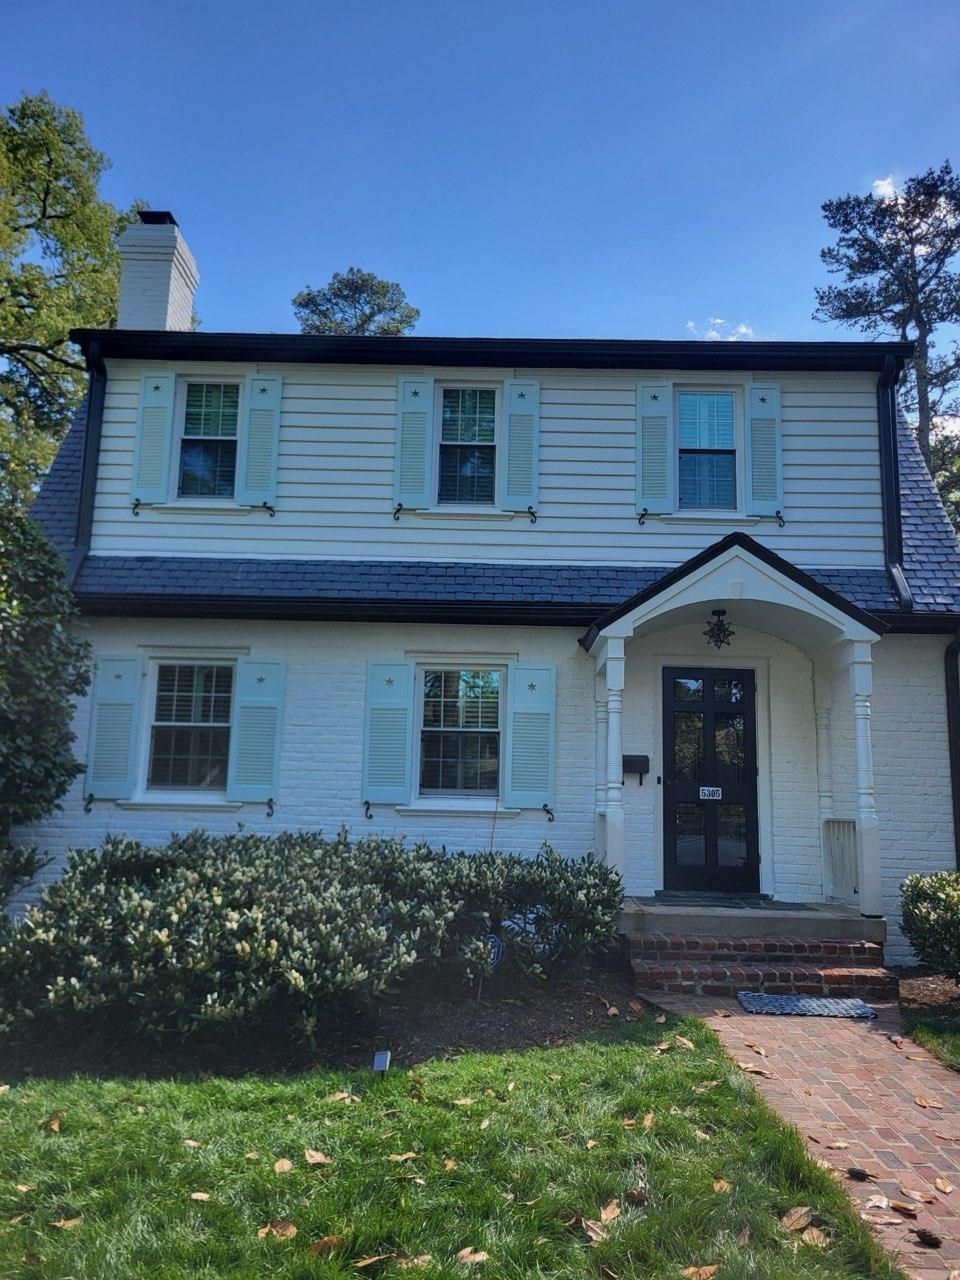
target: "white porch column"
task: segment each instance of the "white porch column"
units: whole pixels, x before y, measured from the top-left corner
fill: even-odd
[[[857,852],[858,896],[861,915],[882,916],[883,910],[878,818],[875,803],[871,726],[872,663],[870,645],[865,643],[855,643],[849,668],[853,703],[854,737],[857,797]]]
[[[608,719],[606,685],[605,678],[598,673],[595,680],[595,846],[598,854],[605,853],[605,820],[607,793],[607,745]]]
[[[624,678],[624,642],[622,638],[612,637],[606,641],[605,681],[606,685],[607,723],[606,771],[607,778],[605,822],[607,863],[623,873],[625,865],[622,754],[622,721]]]
[[[832,678],[817,674],[814,680],[816,738],[817,750],[819,815],[822,823],[834,817],[833,769],[831,731],[832,691]]]

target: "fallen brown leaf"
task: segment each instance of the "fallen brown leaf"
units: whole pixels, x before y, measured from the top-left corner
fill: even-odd
[[[191,1192],[190,1198],[195,1201],[205,1202],[210,1200],[210,1194],[202,1191]]]
[[[620,1016],[620,1011],[618,1007],[614,1005],[609,1005],[606,1011],[608,1017],[613,1018]]]
[[[481,1122],[479,1126],[480,1130],[486,1130],[490,1125],[491,1121],[489,1117],[485,1117]]]
[[[276,1173],[281,1174],[289,1172],[293,1169],[293,1162],[287,1158],[281,1158],[274,1162],[273,1168]]]
[[[937,1190],[946,1195],[951,1194],[955,1189],[951,1183],[942,1177],[936,1177],[934,1184]]]
[[[915,1104],[924,1109],[932,1109],[943,1110],[943,1104],[937,1100],[928,1098],[922,1095],[918,1095],[914,1097]]]
[[[333,1164],[333,1159],[319,1151],[306,1147],[303,1150],[304,1158],[307,1164],[313,1166],[323,1166]]]
[[[666,1014],[662,1013],[654,1017],[654,1022],[659,1025],[665,1024],[667,1020]]]
[[[827,1144],[826,1143],[827,1149],[834,1150],[845,1150],[849,1148],[850,1144],[843,1140],[838,1139]]]
[[[453,1100],[453,1105],[462,1107],[474,1105],[475,1100],[472,1098],[465,1097]]]
[[[45,1128],[54,1133],[60,1133],[63,1119],[63,1112],[56,1111],[39,1122],[39,1127]]]
[[[598,1141],[594,1139],[589,1139],[585,1144],[586,1150],[591,1150],[595,1148],[599,1145]]]
[[[678,1034],[675,1038],[676,1044],[688,1051],[696,1050],[693,1042],[686,1037]]]
[[[700,1129],[695,1129],[695,1136],[698,1140],[703,1141],[709,1141],[711,1135]]]
[[[34,1189],[30,1184],[16,1184],[16,1190],[22,1193],[26,1193]]]
[[[49,1224],[52,1227],[63,1230],[71,1230],[78,1226],[82,1220],[82,1216],[79,1215],[72,1218],[54,1221]]]
[[[651,1128],[655,1120],[655,1115],[652,1111],[646,1113],[643,1118],[642,1124],[644,1129],[647,1130]]]
[[[366,1256],[353,1262],[352,1265],[355,1269],[364,1269],[386,1260],[392,1260],[397,1255],[390,1253],[378,1255]]]
[[[457,1260],[468,1265],[473,1265],[481,1263],[487,1260],[489,1256],[485,1251],[478,1251],[469,1246],[462,1249],[455,1255]]]
[[[819,1228],[815,1226],[809,1226],[802,1233],[801,1238],[806,1244],[821,1248],[825,1248],[829,1245],[829,1240],[825,1233]]]
[[[331,1102],[338,1102],[353,1103],[361,1101],[359,1096],[347,1091],[341,1090],[327,1096],[326,1101]]]
[[[745,1247],[750,1242],[750,1230],[749,1226],[745,1226],[740,1232],[737,1237],[736,1244],[741,1248]]]
[[[392,1162],[399,1163],[403,1163],[416,1158],[416,1153],[412,1151],[407,1151],[407,1152],[396,1154],[392,1154],[387,1158]]]
[[[750,1042],[746,1042],[745,1047],[751,1050],[760,1057],[766,1057],[767,1055],[766,1050],[761,1046]]]
[[[714,1016],[722,1018],[729,1018],[733,1016],[731,1011],[723,1008],[718,1008],[714,1010]]]
[[[198,1141],[190,1139],[186,1139],[182,1141],[184,1147],[191,1150],[200,1148],[203,1145]]]
[[[773,1078],[772,1073],[766,1069],[756,1064],[745,1062],[738,1062],[737,1065],[745,1072],[762,1076],[768,1078]]]
[[[868,1198],[866,1205],[866,1209],[882,1210],[886,1210],[890,1208],[890,1201],[885,1195],[877,1194]]]
[[[594,1246],[605,1241],[608,1237],[608,1233],[604,1225],[600,1222],[582,1217],[581,1222],[582,1228],[589,1239]]]
[[[732,1188],[731,1184],[727,1180],[720,1178],[714,1180],[713,1185],[714,1192],[721,1194],[730,1192]]]
[[[458,1162],[452,1158],[446,1158],[444,1161],[444,1167],[445,1171],[452,1171],[458,1169]]]
[[[258,1151],[250,1151],[244,1153],[244,1158],[248,1160],[254,1160],[258,1159]]]
[[[780,1226],[785,1230],[792,1232],[801,1231],[811,1223],[812,1217],[812,1210],[807,1206],[798,1206],[789,1210],[780,1220]]]
[[[305,1249],[308,1256],[324,1256],[336,1250],[343,1242],[343,1237],[335,1235],[323,1236]]]
[[[622,1120],[622,1127],[625,1129],[630,1130],[635,1128],[637,1121],[632,1118],[626,1118]]]
[[[600,1217],[601,1223],[606,1224],[616,1219],[620,1215],[621,1209],[620,1203],[618,1199],[613,1199],[601,1208]]]
[[[861,1210],[860,1216],[863,1221],[875,1226],[902,1226],[902,1220],[898,1218],[890,1216],[885,1216],[876,1212],[872,1213]]]
[[[901,1184],[900,1187],[901,1194],[910,1199],[919,1201],[925,1203],[935,1203],[935,1197],[926,1191],[910,1188]]]
[[[692,1266],[687,1268],[682,1271],[682,1275],[688,1280],[710,1280],[716,1273],[719,1269],[719,1264],[713,1264],[705,1266]]]
[[[261,1239],[270,1236],[280,1239],[290,1239],[297,1235],[297,1229],[293,1222],[286,1219],[273,1219],[257,1230],[257,1237]]]
[[[919,1208],[916,1203],[894,1199],[890,1199],[890,1206],[891,1209],[905,1216],[916,1218],[919,1212]]]

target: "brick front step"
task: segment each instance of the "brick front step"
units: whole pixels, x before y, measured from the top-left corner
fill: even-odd
[[[879,944],[860,940],[829,939],[759,938],[643,933],[628,936],[633,960],[647,965],[706,964],[750,968],[785,965],[880,968],[883,964],[883,950]]]
[[[832,961],[822,965],[774,962],[764,956],[752,964],[695,962],[685,957],[645,958],[634,953],[631,963],[640,991],[727,996],[743,990],[777,994],[795,994],[887,1000],[896,998],[898,986],[896,977],[883,967]]]

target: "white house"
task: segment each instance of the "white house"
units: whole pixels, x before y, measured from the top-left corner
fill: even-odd
[[[95,687],[76,712],[77,749],[88,767],[55,816],[21,835],[56,855],[117,831],[155,842],[195,825],[218,831],[346,827],[463,847],[537,851],[543,840],[572,855],[594,849],[622,871],[639,933],[795,938],[831,943],[833,965],[875,966],[886,926],[889,957],[908,957],[897,927],[898,887],[905,872],[956,866],[960,704],[957,675],[960,579],[958,546],[908,430],[897,422],[896,387],[910,344],[331,337],[190,332],[196,268],[172,216],[151,211],[124,233],[119,329],[74,333],[90,369],[89,395],[34,508],[63,550],[97,660]],[[707,972],[659,974],[659,979],[703,984]],[[648,980],[668,942],[648,942]],[[789,978],[747,974],[768,990]]]

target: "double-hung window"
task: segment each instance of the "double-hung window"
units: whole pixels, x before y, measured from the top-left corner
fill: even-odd
[[[422,719],[420,737],[420,795],[497,796],[500,789],[502,670],[494,668],[425,668],[423,672]]]
[[[182,498],[232,498],[235,494],[240,393],[240,385],[236,383],[189,381],[184,389],[182,427],[179,444],[178,496]]]
[[[732,391],[707,392],[682,390],[677,393],[679,508],[683,510],[692,509],[736,510],[738,505],[736,442],[737,427],[736,398]]]
[[[152,709],[147,788],[188,791],[221,791],[226,789],[234,686],[234,667],[230,664],[188,663],[160,663],[156,666],[156,683]]]
[[[438,504],[472,504],[493,505],[496,497],[496,443],[497,391],[491,387],[447,387],[440,389],[440,427],[438,481]]]

